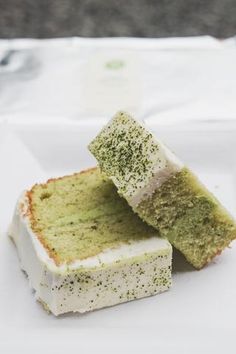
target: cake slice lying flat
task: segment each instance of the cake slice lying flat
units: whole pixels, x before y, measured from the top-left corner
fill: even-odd
[[[123,112],[119,112],[100,133],[90,145],[89,149],[97,159],[101,169],[115,184],[121,196],[123,196],[142,219],[154,227],[178,249],[182,252],[190,263],[197,268],[201,268],[224,249],[236,236],[236,226],[234,220],[219,202],[202,184],[193,173],[176,158],[173,153],[169,150],[146,129],[127,114]]]
[[[113,183],[102,175],[99,169],[95,168],[70,176],[49,180],[46,184],[36,185],[29,191],[24,193],[17,206],[10,233],[17,247],[22,268],[28,275],[30,283],[36,293],[36,298],[42,302],[46,308],[56,315],[71,311],[78,312],[83,312],[159,293],[168,289],[171,284],[171,270],[172,248],[168,241],[157,236],[157,231],[141,221],[139,217],[135,215],[124,199],[120,198]]]

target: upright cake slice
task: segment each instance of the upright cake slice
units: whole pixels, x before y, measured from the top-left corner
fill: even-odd
[[[224,249],[236,236],[236,226],[234,220],[219,202],[202,184],[193,173],[176,158],[173,153],[169,150],[146,129],[127,114],[123,112],[119,112],[90,144],[89,149],[97,159],[102,171],[114,182],[120,195],[124,197],[141,218],[154,227],[178,249],[182,252],[190,263],[197,268],[201,268]]]
[[[167,240],[157,237],[157,231],[141,221],[139,217],[135,215],[124,199],[119,197],[112,182],[100,174],[99,169],[95,168],[70,176],[49,180],[46,184],[36,185],[29,191],[24,193],[17,206],[10,233],[17,247],[22,267],[28,275],[30,283],[36,292],[36,298],[42,302],[46,308],[56,315],[71,311],[83,312],[159,293],[169,288],[171,283],[171,267],[172,249]]]

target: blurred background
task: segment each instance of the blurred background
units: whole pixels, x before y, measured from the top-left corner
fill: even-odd
[[[176,1],[162,0],[112,0],[108,1],[88,0],[0,0],[0,120],[17,123],[24,122],[60,122],[98,121],[102,124],[118,110],[123,108],[148,124],[171,124],[175,122],[236,120],[235,96],[236,88],[236,19],[236,0],[180,0]]]
[[[92,37],[115,36],[156,37],[210,35],[220,38],[230,37],[236,33],[236,0],[180,0],[176,1],[164,0],[112,0],[108,1],[88,0],[0,0],[0,38],[7,38],[26,37],[41,38],[58,37],[79,36]]]

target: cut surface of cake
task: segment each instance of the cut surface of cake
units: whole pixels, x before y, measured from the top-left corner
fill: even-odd
[[[167,238],[177,249],[181,251],[189,262],[195,267],[200,269],[225,248],[236,236],[236,227],[235,220],[212,194],[206,188],[190,170],[160,141],[142,125],[125,112],[118,112],[112,120],[106,125],[95,139],[89,144],[89,149],[98,161],[100,168],[113,182],[117,188],[120,195],[125,198],[136,213],[145,221],[157,229],[163,237]]]
[[[140,219],[132,210],[125,200],[119,196],[114,185],[107,177],[103,176],[98,168],[94,168],[73,175],[51,180],[44,184],[36,184],[31,190],[24,192],[18,203],[9,233],[17,247],[22,269],[27,273],[30,284],[35,291],[36,298],[50,311],[56,315],[71,311],[80,313],[159,293],[168,289],[171,284],[171,272],[172,250],[170,243],[165,239],[158,237],[158,232]]]

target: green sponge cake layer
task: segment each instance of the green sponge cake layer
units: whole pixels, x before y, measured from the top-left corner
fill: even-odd
[[[29,193],[31,214],[31,225],[33,230],[40,238],[43,243],[57,263],[70,263],[77,259],[84,259],[94,256],[108,248],[116,247],[122,244],[148,238],[156,232],[135,215],[125,199],[120,198],[115,187],[111,181],[100,173],[99,169],[92,169],[84,173],[75,174],[72,176],[51,180],[47,184],[35,185]]]
[[[188,260],[197,268],[201,268],[226,247],[236,236],[236,226],[234,220],[218,201],[200,182],[189,169],[185,167],[167,147],[130,116],[123,112],[119,112],[90,144],[89,149],[97,159],[102,170],[115,184],[120,195],[126,199],[136,213],[146,222],[154,227],[178,249],[183,253]]]
[[[157,228],[163,236],[167,237],[170,242],[185,255],[185,256],[196,268],[200,268],[211,260],[213,256],[217,254],[227,246],[235,237],[236,233],[236,229],[234,221],[226,211],[198,180],[187,168],[183,168],[182,170],[171,177],[149,197],[141,202],[135,209],[141,218],[145,220],[151,225]]]
[[[78,312],[83,312],[112,305],[155,294],[167,290],[171,284],[171,273],[172,247],[166,239],[158,237],[158,232],[135,215],[126,201],[119,196],[113,183],[107,178],[103,176],[97,167],[71,176],[50,180],[44,184],[36,185],[29,191],[24,193],[18,202],[11,228],[10,233],[17,247],[22,268],[28,275],[30,283],[36,292],[36,298],[55,315],[71,311]]]

